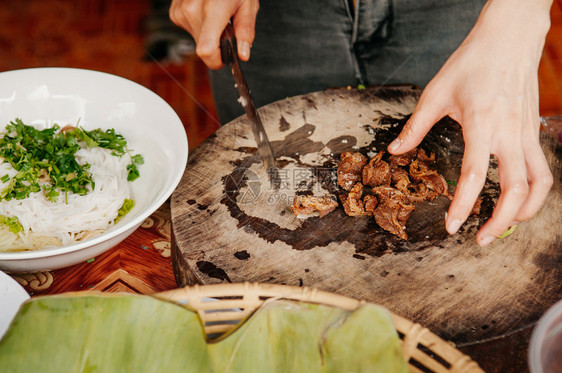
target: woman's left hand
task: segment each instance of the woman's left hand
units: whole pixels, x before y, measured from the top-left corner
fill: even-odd
[[[467,219],[486,180],[490,155],[497,156],[501,192],[492,216],[477,234],[477,241],[482,246],[489,244],[511,226],[530,218],[540,209],[553,182],[552,176],[539,142],[538,80],[537,73],[545,38],[550,25],[549,14],[551,0],[496,0],[486,5],[472,31],[425,89],[415,110],[399,136],[389,147],[389,153],[402,154],[417,146],[436,122],[448,115],[462,126],[465,148],[460,176],[454,198],[446,216],[446,229],[453,235]]]

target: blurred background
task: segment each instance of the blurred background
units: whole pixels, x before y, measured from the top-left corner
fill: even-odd
[[[187,33],[174,26],[168,18],[169,0],[2,0],[0,4],[0,71],[49,66],[85,68],[111,73],[134,81],[152,90],[169,103],[179,115],[186,129],[191,151],[219,127],[205,67],[194,54],[194,44]],[[544,116],[562,115],[562,0],[555,0],[551,12],[552,26],[548,36],[539,71],[540,113]]]

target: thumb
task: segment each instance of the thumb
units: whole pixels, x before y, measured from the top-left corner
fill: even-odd
[[[407,152],[419,145],[425,136],[437,121],[441,119],[447,114],[445,102],[440,96],[434,95],[432,90],[428,90],[428,86],[421,96],[416,108],[398,136],[388,147],[388,151],[392,154],[402,154]]]

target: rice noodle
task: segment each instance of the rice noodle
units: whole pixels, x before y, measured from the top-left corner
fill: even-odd
[[[76,154],[76,158],[79,164],[89,163],[92,176],[95,183],[95,189],[84,195],[79,195],[69,192],[65,198],[64,192],[60,194],[56,202],[52,202],[46,199],[42,192],[32,193],[28,198],[21,200],[0,201],[0,215],[11,217],[17,217],[25,230],[17,235],[8,231],[8,227],[0,226],[0,251],[10,251],[33,250],[62,245],[68,245],[102,232],[112,225],[125,199],[131,197],[130,187],[127,178],[127,166],[131,161],[131,157],[127,154],[120,157],[111,155],[111,150],[96,147],[94,148],[82,148]],[[11,177],[18,173],[5,161],[0,166],[0,176],[7,174]],[[8,185],[0,182],[0,191]]]

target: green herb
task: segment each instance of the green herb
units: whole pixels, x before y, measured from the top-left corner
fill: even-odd
[[[132,163],[127,166],[128,174],[127,181],[132,181],[138,178],[140,175],[139,171],[137,166],[143,164],[144,164],[144,160],[142,156],[137,154],[131,157],[131,162]]]
[[[127,165],[128,175],[127,181],[132,181],[139,177],[138,165],[144,164],[144,158],[140,155],[131,155],[126,147],[127,143],[124,137],[120,134],[116,133],[114,129],[109,129],[104,131],[100,129],[96,129],[91,131],[87,131],[80,128],[76,128],[77,133],[76,135],[89,146],[92,147],[98,146],[104,148],[112,150],[112,155],[117,156],[121,156],[127,153],[131,156],[131,164]]]
[[[0,181],[3,183],[7,183],[10,179],[9,175],[7,174],[6,174],[0,178]]]
[[[500,239],[501,239],[505,238],[511,234],[516,230],[517,226],[518,225],[513,225],[507,230],[499,236],[497,237]]]
[[[91,258],[87,260],[86,263],[91,263],[95,261],[95,258]]]
[[[56,202],[61,193],[67,198],[68,192],[84,195],[96,187],[89,169],[89,164],[80,165],[74,155],[80,148],[79,142],[83,142],[88,147],[101,147],[111,150],[113,156],[121,156],[125,154],[130,154],[125,139],[113,129],[104,130],[98,129],[90,131],[77,127],[60,131],[58,125],[42,130],[38,130],[31,126],[26,125],[17,117],[15,121],[6,126],[6,132],[0,140],[0,156],[18,172],[11,180],[6,174],[0,180],[4,183],[10,182],[0,193],[0,200],[25,199],[31,194],[42,190],[49,201]],[[131,155],[132,162],[127,166],[129,182],[140,176],[137,166],[143,163],[142,155]]]
[[[117,223],[122,218],[126,215],[134,208],[135,204],[134,200],[126,198],[127,199],[124,199],[123,205],[119,208],[117,217],[115,218],[114,223]]]
[[[19,221],[17,217],[8,217],[0,215],[0,225],[3,225],[8,227],[9,231],[15,234],[16,234],[23,231],[23,227]]]
[[[455,186],[458,184],[454,181],[450,180],[446,180],[447,183],[453,186]]]

